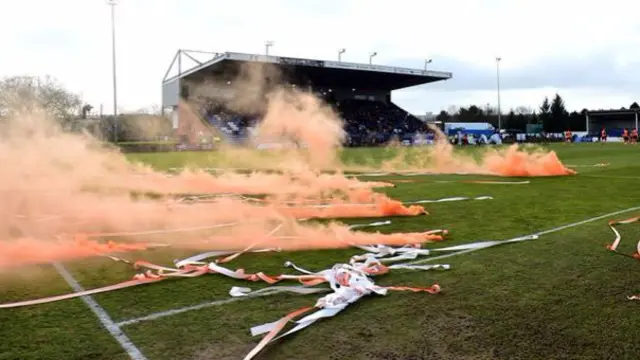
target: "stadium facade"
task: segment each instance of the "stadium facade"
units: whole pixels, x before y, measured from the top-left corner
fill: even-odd
[[[251,121],[243,114],[237,114],[218,108],[206,109],[195,99],[203,94],[213,94],[218,97],[226,95],[227,89],[233,89],[232,82],[240,76],[244,68],[254,65],[274,67],[279,72],[279,80],[291,86],[299,86],[312,91],[334,107],[346,121],[347,132],[353,145],[386,141],[392,136],[412,136],[424,122],[392,103],[391,91],[453,78],[452,73],[448,72],[369,64],[228,52],[218,53],[178,50],[162,82],[162,108],[171,110],[173,127],[177,135],[185,141],[193,142],[198,135],[207,134],[212,128],[219,130],[220,136],[238,139],[244,135],[243,130]],[[212,58],[204,62],[198,61],[194,53],[210,54]],[[181,69],[185,57],[197,65],[187,69]],[[177,67],[177,74],[169,76],[172,70]],[[258,114],[249,114],[255,118]]]

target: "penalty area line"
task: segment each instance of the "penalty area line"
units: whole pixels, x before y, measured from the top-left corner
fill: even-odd
[[[626,209],[613,212],[590,218],[580,221],[563,225],[550,229],[534,233],[524,236],[520,236],[514,239],[533,236],[540,236],[579,226],[596,221],[604,219],[621,214],[634,211],[640,210],[640,206],[637,206]],[[456,252],[433,257],[408,263],[412,265],[430,262],[437,260],[451,257],[483,249],[486,248],[472,248]],[[513,239],[503,240],[503,243],[509,242]],[[529,240],[524,240],[523,242],[534,240],[533,238]]]
[[[121,327],[142,322],[155,320],[161,318],[188,312],[231,303],[248,299],[268,296],[280,293],[291,291],[291,287],[283,286],[285,287],[273,288],[266,287],[261,290],[263,291],[248,294],[244,296],[235,297],[203,303],[195,305],[183,307],[155,313],[140,317],[122,321],[116,324],[116,325]],[[318,288],[311,290],[315,293],[326,291],[326,289]],[[271,290],[264,291],[269,288]]]
[[[119,326],[111,318],[105,309],[101,306],[89,295],[81,296],[81,298],[90,309],[97,317],[102,325],[127,353],[132,360],[148,360],[131,340],[126,335]],[[52,264],[58,272],[75,292],[81,292],[85,290],[60,262]]]
[[[161,312],[153,313],[149,315],[137,318],[122,321],[116,324],[116,325],[121,327],[147,321],[155,320],[159,318],[175,315],[182,313],[206,308],[230,303],[244,299],[246,297],[240,297],[236,298],[231,298],[209,302],[196,305],[173,309]]]

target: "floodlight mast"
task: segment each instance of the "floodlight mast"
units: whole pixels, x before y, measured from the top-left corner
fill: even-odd
[[[372,52],[369,56],[369,63],[371,66],[372,62],[373,56],[374,58],[377,54],[377,52]]]
[[[424,68],[425,72],[427,70],[428,64],[432,63],[432,59],[425,59]]]
[[[265,44],[265,53],[268,57],[269,53],[270,46],[271,48],[274,44],[274,41],[266,41]]]
[[[502,129],[501,116],[501,109],[500,78],[500,61],[503,59],[500,57],[496,57],[496,69],[497,91],[497,96],[498,110],[497,108],[498,114],[498,129],[500,133]]]
[[[338,62],[341,62],[342,56],[346,51],[346,49],[344,48],[342,48],[338,50]]]
[[[114,142],[117,143],[118,139],[118,134],[117,117],[118,113],[117,106],[117,82],[116,59],[116,42],[115,19],[115,8],[118,3],[118,0],[107,0],[107,4],[111,7],[111,15],[112,49],[112,70],[113,92],[113,105],[114,127]]]

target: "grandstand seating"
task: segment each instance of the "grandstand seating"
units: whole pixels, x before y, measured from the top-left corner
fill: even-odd
[[[236,114],[218,107],[215,108],[211,107],[210,108],[202,110],[202,114],[208,123],[218,129],[222,135],[226,137],[226,140],[239,144],[243,142],[247,138],[248,128],[251,122],[250,117]]]
[[[376,145],[388,142],[394,137],[401,141],[404,140],[412,141],[416,132],[422,132],[426,130],[424,123],[414,116],[392,103],[387,103],[362,100],[347,100],[336,104],[336,109],[345,121],[345,128],[350,139],[350,145],[354,146],[367,145]]]
[[[347,100],[333,104],[334,108],[345,122],[345,130],[348,136],[348,145],[352,146],[373,145],[383,144],[393,139],[413,141],[416,133],[427,131],[424,123],[393,103],[385,103],[377,101],[359,100]],[[249,133],[248,128],[253,122],[251,117],[235,114],[219,107],[210,107],[202,112],[208,123],[220,130],[227,139],[235,143],[241,143],[245,141]]]

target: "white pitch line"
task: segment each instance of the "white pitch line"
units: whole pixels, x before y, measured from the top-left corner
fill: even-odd
[[[148,360],[116,323],[111,318],[103,307],[101,307],[91,296],[88,295],[80,297],[85,303],[98,318],[102,324],[111,335],[121,346],[125,350],[132,360]],[[81,292],[85,290],[61,263],[54,263],[53,265],[58,272],[75,292]]]
[[[525,236],[539,236],[556,232],[570,228],[586,224],[592,222],[600,220],[613,216],[633,211],[640,210],[640,206],[618,211],[609,213],[602,215],[577,222],[564,225],[550,229],[531,234]],[[474,248],[447,254],[407,263],[412,265],[425,263],[437,260],[451,257],[483,249],[485,248]],[[504,240],[506,242],[510,240]],[[529,239],[524,241],[530,241]]]
[[[117,323],[116,325],[121,327],[138,323],[140,322],[149,321],[164,317],[201,309],[214,306],[226,304],[244,299],[246,297],[238,297],[236,298],[229,298],[227,299],[214,301],[186,307],[174,309],[166,311],[154,313],[149,315],[137,318],[122,321]]]
[[[625,176],[605,175],[593,175],[586,173],[588,174],[582,174],[579,176],[584,177],[596,178],[613,179],[636,180],[640,179],[640,177],[634,176]]]
[[[258,293],[245,295],[247,296],[236,297],[199,304],[155,313],[146,316],[122,321],[116,324],[116,325],[121,327],[141,322],[155,320],[159,318],[170,316],[186,312],[203,309],[205,308],[222,305],[251,298],[263,297],[275,294],[289,291],[290,287],[282,287],[280,288],[274,288],[268,292]],[[317,288],[318,292],[324,291],[326,289]]]

